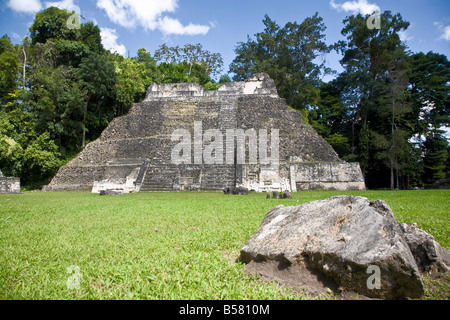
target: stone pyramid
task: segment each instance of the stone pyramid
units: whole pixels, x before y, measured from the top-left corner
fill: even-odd
[[[144,101],[133,105],[128,114],[114,119],[97,140],[91,143],[74,159],[60,169],[49,185],[44,187],[44,191],[73,190],[83,190],[97,193],[103,190],[122,190],[126,193],[137,192],[193,190],[221,190],[226,187],[242,186],[254,191],[291,191],[317,189],[332,189],[341,190],[366,188],[359,165],[342,161],[330,145],[314,131],[310,125],[304,122],[300,113],[289,108],[285,100],[279,97],[274,82],[267,74],[259,73],[242,82],[232,82],[221,85],[218,90],[204,91],[201,85],[194,83],[168,84],[154,84],[149,87]],[[182,159],[174,160],[174,155]]]

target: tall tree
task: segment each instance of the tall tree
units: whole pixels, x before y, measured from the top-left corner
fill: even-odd
[[[412,69],[409,81],[410,83],[410,90],[415,116],[411,121],[415,126],[416,132],[420,139],[423,140],[422,149],[424,153],[424,175],[423,180],[427,183],[432,183],[437,180],[445,177],[446,169],[445,168],[448,155],[447,148],[448,143],[443,134],[442,127],[450,127],[450,63],[445,55],[429,52],[425,54],[421,52],[412,55],[410,58]]]
[[[20,50],[18,46],[14,46],[7,35],[0,38],[0,100],[1,104],[7,103],[12,98],[17,86],[19,78],[19,52]]]
[[[49,39],[72,40],[77,40],[78,36],[78,29],[69,29],[67,26],[67,22],[72,13],[66,10],[62,10],[55,7],[49,7],[47,9],[37,13],[34,21],[29,30],[32,38],[31,45],[33,46],[37,43],[44,43]]]
[[[411,75],[409,79],[412,98],[415,104],[416,113],[420,115],[417,119],[420,123],[417,131],[425,135],[429,131],[438,130],[443,126],[450,126],[450,62],[445,55],[429,52],[425,54],[421,52],[411,55],[410,60],[412,67]]]
[[[317,13],[310,17],[306,18],[301,24],[289,22],[282,28],[266,14],[263,23],[265,27],[263,32],[256,34],[254,40],[248,37],[247,42],[240,42],[235,50],[236,56],[230,67],[230,72],[234,74],[233,80],[244,80],[254,73],[259,72],[267,72],[275,82],[280,96],[286,99],[290,106],[299,109],[304,109],[317,104],[320,99],[320,76],[331,70],[325,68],[325,61],[318,63],[319,58],[330,50],[324,41],[324,32],[326,28],[321,17]]]
[[[81,82],[81,87],[86,95],[86,99],[82,117],[82,134],[81,145],[83,149],[86,143],[86,133],[89,132],[89,128],[96,129],[101,131],[113,118],[114,112],[111,99],[114,97],[114,85],[116,81],[116,77],[114,64],[106,57],[98,54],[91,54],[81,62],[80,66],[76,71],[76,76]]]
[[[408,29],[409,23],[403,20],[400,14],[393,15],[390,11],[386,11],[381,14],[381,29],[369,29],[366,22],[369,16],[353,15],[345,19],[342,33],[347,39],[338,43],[334,46],[343,56],[341,63],[345,70],[339,77],[336,83],[340,86],[341,97],[352,118],[352,143],[357,154],[362,168],[365,173],[370,172],[369,180],[377,179],[381,176],[377,170],[369,169],[384,166],[390,169],[390,185],[394,189],[394,171],[401,168],[400,157],[408,148],[408,139],[414,134],[405,119],[410,111],[406,89],[408,85],[408,75],[410,68],[406,47],[400,40],[399,32]]]
[[[428,135],[427,138],[423,144],[424,160],[424,182],[431,184],[437,180],[445,178],[447,172],[446,167],[448,156],[448,149],[449,143],[443,135],[444,131],[435,130]]]
[[[125,58],[119,55],[114,55],[114,62],[117,81],[115,85],[115,114],[119,115],[126,114],[133,103],[143,100],[147,89],[153,82],[154,76],[157,80],[159,77],[159,71],[156,66],[156,63],[145,49],[139,49],[137,58]]]

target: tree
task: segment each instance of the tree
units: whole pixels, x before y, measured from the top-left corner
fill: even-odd
[[[137,57],[135,58],[138,62],[143,63],[145,71],[146,77],[145,75],[146,82],[143,84],[147,87],[153,83],[158,83],[162,82],[162,76],[159,69],[158,68],[156,61],[145,48],[142,48],[138,49]]]
[[[82,134],[81,145],[84,149],[86,142],[86,133],[91,129],[103,130],[112,119],[114,115],[114,111],[111,101],[114,96],[114,85],[116,81],[116,77],[114,64],[105,56],[96,54],[91,54],[81,62],[80,66],[76,71],[76,76],[80,81],[81,90],[86,94],[86,98],[82,114]]]
[[[443,126],[450,126],[450,63],[445,55],[429,52],[425,54],[421,52],[412,55],[410,58],[412,69],[409,80],[410,86],[410,90],[414,103],[415,113],[420,116],[415,119],[419,121],[417,131],[424,135],[430,131],[438,130]]]
[[[282,28],[266,14],[263,23],[265,27],[264,31],[255,35],[256,39],[248,38],[246,43],[240,42],[235,50],[236,57],[230,66],[230,72],[235,74],[233,79],[237,81],[246,79],[255,72],[267,72],[274,81],[281,97],[285,98],[290,106],[299,109],[307,108],[316,105],[320,99],[320,78],[323,73],[331,72],[325,66],[324,60],[318,65],[317,60],[330,50],[324,42],[324,32],[326,28],[321,17],[317,13],[311,17],[306,18],[301,24],[289,22]]]
[[[223,66],[223,59],[220,53],[213,53],[207,50],[204,50],[201,44],[187,44],[181,48],[179,46],[173,47],[169,47],[165,44],[162,44],[159,49],[155,51],[155,60],[159,62],[163,62],[174,65],[182,65],[186,63],[187,67],[186,71],[188,80],[190,78],[194,70],[207,77],[215,77],[220,74]]]
[[[371,107],[375,106],[373,96],[373,88],[389,71],[388,63],[389,65],[390,54],[395,51],[405,50],[398,34],[398,32],[408,29],[409,23],[403,20],[400,14],[392,15],[390,11],[382,12],[381,19],[382,25],[380,30],[367,28],[366,21],[371,16],[354,15],[347,17],[344,21],[345,26],[342,30],[342,35],[346,36],[347,40],[336,43],[334,47],[337,51],[343,54],[341,64],[345,70],[339,77],[343,80],[339,82],[344,84],[342,88],[343,97],[345,105],[353,105],[355,112],[354,117],[359,120],[362,126],[367,125],[368,113]]]
[[[57,150],[58,148],[50,137],[49,133],[44,133],[37,138],[33,143],[28,146],[24,152],[24,160],[23,168],[26,179],[25,178],[24,184],[34,180],[38,180],[43,178],[47,180],[55,174],[61,165],[60,155]]]
[[[445,55],[429,52],[425,54],[421,52],[411,56],[410,60],[412,67],[410,79],[410,91],[414,110],[416,115],[415,122],[417,134],[423,139],[422,149],[424,153],[424,174],[423,181],[430,184],[445,177],[446,171],[446,163],[448,156],[447,145],[449,144],[443,135],[442,127],[448,127],[450,123],[450,63]]]
[[[333,134],[341,133],[344,128],[343,123],[345,120],[345,114],[346,110],[341,101],[340,93],[334,81],[327,83],[322,83],[320,87],[320,99],[316,106],[310,107],[308,115],[309,121],[314,129],[323,137],[327,138]]]
[[[409,152],[409,145],[407,141],[413,133],[409,125],[402,116],[412,111],[409,103],[407,87],[408,85],[408,74],[410,70],[410,66],[403,48],[398,47],[385,58],[385,72],[383,75],[374,87],[374,91],[377,98],[377,104],[376,113],[383,118],[390,118],[390,137],[391,139],[387,155],[389,160],[388,165],[390,169],[390,184],[391,190],[395,190],[394,171],[396,171],[397,183],[397,188],[399,188],[399,172],[402,168],[402,164],[401,159],[406,159],[401,155]],[[386,123],[384,122],[379,124],[377,130],[387,135],[388,131]],[[402,120],[405,125],[402,126]]]
[[[55,7],[49,7],[47,9],[37,13],[34,21],[32,25],[29,29],[32,38],[31,45],[33,46],[38,43],[46,43],[48,39],[71,40],[76,41],[78,37],[78,29],[69,29],[67,26],[67,22],[72,13],[66,10],[62,10]]]
[[[395,184],[394,171],[399,182],[399,173],[407,157],[401,156],[411,151],[408,140],[413,136],[414,131],[408,120],[412,111],[409,101],[408,84],[408,77],[411,68],[405,45],[401,42],[398,32],[408,29],[409,23],[403,20],[400,14],[393,15],[389,10],[381,14],[381,29],[368,29],[366,22],[369,16],[355,15],[348,17],[344,20],[344,26],[342,33],[347,39],[339,42],[333,47],[343,54],[341,63],[345,70],[339,77],[336,83],[341,93],[341,97],[351,119],[352,127],[351,141],[360,163],[362,169],[368,176],[369,184],[378,180],[382,184],[380,171],[383,166],[390,170],[390,183],[392,190]]]
[[[36,121],[36,130],[40,135],[48,131],[51,139],[55,140],[64,158],[85,146],[87,140],[95,139],[114,117],[114,101],[115,68],[109,57],[110,53],[105,51],[101,43],[100,29],[91,22],[81,24],[79,29],[68,29],[67,20],[72,13],[52,7],[36,14],[36,18],[30,29],[31,39],[28,79],[30,90],[29,103]]]
[[[19,48],[11,44],[10,39],[7,35],[0,38],[0,100],[1,104],[4,104],[11,100],[12,96],[15,92],[18,83],[19,69]]]
[[[152,76],[152,70],[147,67],[145,63],[150,64],[150,68],[154,67],[150,60],[142,60],[144,51],[141,51],[141,55],[136,59],[125,58],[119,55],[114,56],[114,63],[117,80],[115,84],[115,114],[118,115],[126,114],[133,103],[143,100],[148,86],[153,83]]]
[[[424,160],[424,182],[431,184],[437,180],[445,178],[446,174],[446,165],[448,157],[448,149],[449,144],[447,140],[443,135],[444,131],[434,131],[428,135],[427,138],[423,144]]]

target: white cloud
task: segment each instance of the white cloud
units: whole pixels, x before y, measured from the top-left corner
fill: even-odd
[[[100,32],[102,40],[102,43],[105,49],[109,50],[114,53],[115,52],[123,56],[125,56],[127,51],[126,47],[122,44],[117,43],[118,37],[117,33],[115,29],[107,28],[100,28]]]
[[[7,6],[14,11],[22,13],[33,13],[33,14],[41,10],[42,8],[41,2],[38,0],[10,0],[7,2]]]
[[[335,3],[335,0],[331,0],[330,2],[330,6],[338,11],[342,11],[349,12],[356,14],[360,13],[364,15],[372,14],[376,11],[381,11],[380,7],[379,6],[375,4],[371,4],[366,0],[347,1],[341,4],[339,4]]]
[[[74,6],[73,0],[51,1],[45,1],[45,5],[43,6],[40,0],[9,0],[7,4],[8,7],[17,12],[33,14],[45,8],[52,7],[57,7],[61,9],[69,9]]]
[[[184,27],[178,20],[167,17],[164,17],[158,21],[158,29],[165,34],[188,35],[196,35],[200,34],[204,35],[209,32],[210,27],[202,25],[196,25],[191,23]]]
[[[190,23],[185,26],[179,20],[168,17],[163,14],[168,13],[174,13],[178,6],[178,0],[149,0],[145,1],[139,0],[97,0],[97,7],[104,10],[111,21],[129,29],[133,29],[141,27],[147,30],[159,30],[165,34],[189,35],[206,34],[209,30],[210,26],[199,25]]]
[[[450,41],[450,25],[446,26],[445,27],[442,23],[436,22],[434,22],[434,25],[438,27],[438,29],[441,34],[442,35],[438,38],[440,39],[447,40],[445,41]]]
[[[407,30],[400,30],[402,31],[398,31],[398,33],[399,37],[402,42],[407,42],[413,39],[414,37],[409,34]]]
[[[20,41],[22,39],[20,35],[18,33],[14,32],[12,34],[12,38],[18,41]]]
[[[70,8],[74,6],[73,0],[64,0],[60,1],[47,1],[45,2],[45,6],[46,8],[51,7],[56,7],[60,9],[72,9]]]
[[[445,40],[450,41],[450,25],[445,27],[444,26],[444,30],[443,33],[440,38]]]

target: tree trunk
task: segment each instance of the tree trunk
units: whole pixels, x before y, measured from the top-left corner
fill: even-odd
[[[393,161],[391,158],[390,165],[390,182],[391,190],[394,190],[394,174]]]
[[[392,157],[393,157],[392,153],[395,149],[394,148],[394,123],[395,119],[394,108],[395,102],[393,97],[392,99],[392,111],[391,130],[391,136],[392,142],[390,155],[391,159],[390,159],[391,179],[391,190],[394,190],[395,186],[394,185],[394,162]]]
[[[400,190],[399,179],[399,171],[400,170],[396,169],[396,183],[397,187],[396,185],[396,190]]]
[[[86,147],[85,146],[85,142],[86,128],[86,122],[88,110],[88,107],[92,94],[90,93],[87,100],[86,104],[86,108],[85,112],[83,116],[82,129],[82,148]]]
[[[26,66],[27,58],[25,50],[25,49],[24,45],[22,48],[24,57],[23,68],[23,80],[22,78],[23,89],[25,89],[26,85]]]
[[[83,119],[82,130],[82,146],[83,150],[85,146],[85,132],[86,134],[85,125],[85,121],[86,117],[85,115]]]

